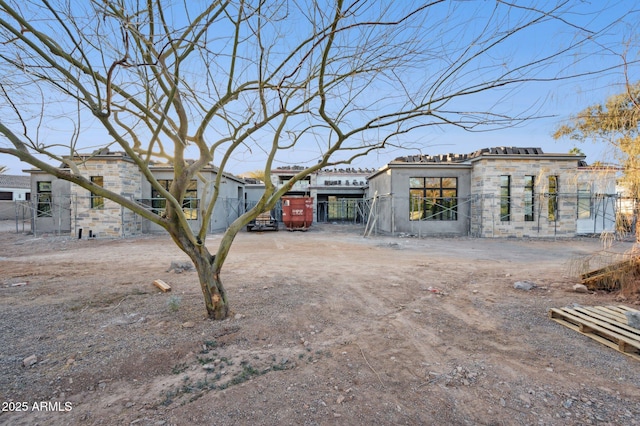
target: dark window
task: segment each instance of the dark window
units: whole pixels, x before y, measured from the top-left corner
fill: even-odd
[[[198,217],[197,180],[191,180],[185,193],[185,197],[182,202],[183,210],[187,219],[192,220],[196,220]],[[152,195],[151,206],[154,213],[161,215],[166,210],[166,199],[156,189],[152,189]],[[168,191],[172,183],[172,180],[166,179],[161,179],[157,181],[164,189]]]
[[[577,206],[577,219],[587,219],[591,218],[592,212],[591,185],[588,183],[578,183]]]
[[[535,176],[525,176],[524,195],[524,221],[534,221],[534,192]]]
[[[417,178],[410,178],[410,220],[434,220],[453,221],[457,220],[457,178],[453,177],[421,177]]]
[[[1,191],[0,194],[0,200],[6,201],[10,201],[13,200],[13,192],[9,192]]]
[[[52,217],[52,181],[38,181],[37,184],[37,217]]]
[[[549,221],[556,221],[558,217],[558,176],[549,176],[548,180],[549,184],[548,189],[548,217]]]
[[[510,191],[511,177],[507,175],[501,175],[500,178],[500,221],[510,221],[511,208]]]
[[[90,205],[92,209],[100,209],[104,208],[104,198],[101,196],[95,195],[92,191],[90,201]],[[91,176],[90,178],[91,182],[98,186],[103,187],[104,185],[104,181],[103,176]]]

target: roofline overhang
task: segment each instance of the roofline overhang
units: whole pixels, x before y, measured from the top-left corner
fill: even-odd
[[[548,154],[493,154],[485,153],[477,157],[471,158],[467,160],[471,163],[483,160],[483,159],[496,160],[554,160],[577,161],[585,160],[586,155],[564,154],[557,154],[552,153]]]

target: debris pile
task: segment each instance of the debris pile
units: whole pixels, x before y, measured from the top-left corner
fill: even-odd
[[[623,283],[627,281],[640,279],[640,258],[634,256],[632,258],[581,274],[581,282],[590,290],[603,290],[610,291],[620,289]]]

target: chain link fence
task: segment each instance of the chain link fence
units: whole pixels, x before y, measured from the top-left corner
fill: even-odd
[[[533,201],[517,196],[502,197],[492,194],[486,194],[455,198],[419,200],[389,194],[359,199],[343,199],[336,201],[320,201],[316,203],[315,219],[317,223],[341,223],[362,226],[366,234],[389,234],[396,235],[405,233],[421,237],[430,236],[421,224],[425,222],[438,223],[441,215],[465,225],[462,234],[474,237],[499,236],[498,230],[510,222],[523,221],[523,215],[531,215],[532,219],[524,223],[535,224],[538,229],[551,227],[554,235],[563,217],[567,223],[575,223],[575,234],[599,234],[603,232],[611,232],[621,235],[634,235],[637,222],[637,200],[613,194],[591,194],[587,197],[574,194],[547,194],[537,194]],[[8,222],[13,221],[15,232],[22,233],[66,235],[77,235],[78,216],[87,214],[88,201],[72,194],[59,196],[47,201],[0,201],[0,218]],[[223,231],[239,216],[254,206],[255,202],[234,198],[221,198],[214,210],[207,232],[212,233]],[[120,206],[118,210],[101,212],[105,221],[119,222],[122,238],[131,234],[161,232],[163,228]],[[202,222],[199,212],[191,215],[189,222],[195,231],[200,229]],[[275,219],[282,222],[282,207],[279,201],[272,213]],[[153,199],[139,199],[138,202],[153,211]],[[412,206],[428,203],[429,209],[422,209],[417,216]],[[200,200],[190,199],[188,208],[199,206]]]

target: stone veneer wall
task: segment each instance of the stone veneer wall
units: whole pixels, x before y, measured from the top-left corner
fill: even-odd
[[[72,229],[77,233],[79,229],[83,229],[83,238],[88,238],[90,229],[96,237],[126,237],[142,233],[141,219],[131,211],[110,200],[105,199],[103,208],[92,209],[90,202],[90,192],[76,185],[71,185],[72,201]],[[141,174],[135,164],[122,158],[105,158],[97,157],[89,160],[84,164],[80,165],[81,174],[88,178],[92,176],[103,176],[105,188],[131,199],[141,198]]]
[[[471,179],[471,193],[475,195],[471,208],[471,235],[482,237],[547,237],[562,236],[567,237],[576,235],[577,196],[571,194],[577,194],[576,176],[577,160],[571,159],[554,159],[537,156],[531,159],[513,158],[481,158],[473,164]],[[511,175],[511,221],[500,221],[500,175]],[[548,192],[548,176],[558,176],[558,217],[556,222],[548,220],[548,198],[544,197],[544,193]],[[535,176],[534,201],[534,221],[524,221],[524,194],[525,176]]]

